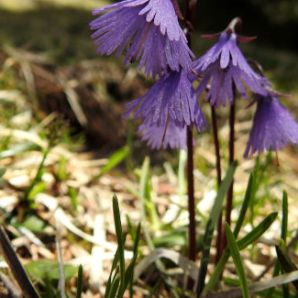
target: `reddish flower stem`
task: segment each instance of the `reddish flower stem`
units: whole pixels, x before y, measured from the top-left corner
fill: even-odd
[[[217,183],[217,186],[219,190],[222,178],[221,175],[221,165],[220,146],[218,134],[217,118],[215,109],[212,105],[211,108],[212,128],[213,133],[214,145],[215,149],[216,161]],[[223,248],[222,236],[223,232],[222,223],[222,212],[219,217],[217,229],[216,248],[216,253],[215,262],[216,264],[219,260],[222,254]]]
[[[231,165],[234,161],[235,158],[234,153],[235,132],[235,99],[230,108],[229,124],[230,128],[229,145],[229,164]],[[226,216],[225,220],[230,226],[231,222],[231,214],[233,206],[233,190],[234,180],[233,180],[228,191],[227,197],[226,212]],[[223,238],[223,250],[226,246],[227,242],[225,235]]]
[[[188,212],[189,216],[188,235],[188,256],[190,260],[195,261],[196,259],[196,229],[195,212],[195,208],[194,185],[194,180],[193,171],[194,167],[193,158],[193,136],[192,127],[188,125],[187,130],[187,151],[188,155],[187,166],[188,193]]]
[[[190,260],[195,261],[196,259],[196,229],[195,212],[194,179],[193,173],[194,169],[193,154],[194,154],[193,149],[193,135],[192,126],[187,126],[187,154],[188,158],[187,163],[187,170],[188,192],[188,211],[189,215],[188,238],[188,256]],[[190,0],[185,0],[185,10],[184,17],[187,22],[191,24],[191,11]],[[191,46],[191,37],[189,31],[187,31],[187,36],[189,47]],[[190,289],[192,286],[191,280],[188,284]]]

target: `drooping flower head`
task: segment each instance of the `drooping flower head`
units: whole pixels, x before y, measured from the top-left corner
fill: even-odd
[[[198,96],[208,88],[207,99],[210,101],[211,105],[217,106],[224,105],[234,102],[234,87],[245,99],[247,96],[247,89],[249,89],[253,92],[265,96],[267,93],[268,82],[265,78],[254,71],[248,63],[238,46],[238,43],[242,41],[247,42],[252,38],[240,36],[235,33],[235,27],[240,20],[237,18],[232,21],[227,29],[219,35],[218,42],[213,46],[200,58],[193,62],[193,69],[202,79],[197,89]]]
[[[95,32],[91,35],[96,45],[98,53],[102,55],[110,55],[114,53],[118,55],[125,52],[124,63],[139,61],[139,66],[144,69],[145,73],[153,76],[160,75],[168,71],[179,71],[181,67],[188,69],[191,63],[191,56],[193,55],[188,47],[186,37],[179,24],[175,9],[171,0],[125,0],[93,11],[94,15],[100,16],[90,23],[90,27]]]
[[[162,138],[171,136],[175,126],[177,126],[176,131],[179,131],[186,126],[193,125],[200,131],[204,129],[206,121],[197,101],[196,96],[192,88],[192,84],[188,77],[188,71],[182,70],[179,72],[172,72],[160,78],[149,90],[145,95],[127,104],[127,115],[134,112],[134,116],[142,121],[143,125],[141,128],[141,132],[145,132],[144,137],[147,140],[152,140],[150,136],[156,135],[155,136],[154,144],[159,144],[163,146]],[[173,142],[176,144],[183,144],[180,142]],[[167,134],[167,129],[171,130]],[[151,128],[152,132],[148,133]],[[166,143],[171,144],[168,140]],[[158,137],[160,141],[156,141]]]
[[[256,98],[257,103],[257,107],[253,122],[253,126],[250,135],[247,147],[244,154],[244,158],[257,152],[260,153],[266,150],[271,150],[276,151],[290,144],[298,144],[298,125],[289,112],[279,101],[277,95],[271,94],[263,96],[258,95]]]

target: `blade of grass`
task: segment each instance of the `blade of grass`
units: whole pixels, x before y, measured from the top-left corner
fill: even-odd
[[[281,238],[284,243],[284,247],[286,244],[287,239],[288,223],[288,198],[287,194],[284,190],[283,192],[282,205],[282,217],[281,234]],[[284,273],[291,272],[298,269],[295,265],[291,260],[286,253],[286,250],[284,254],[281,248],[279,252],[279,247],[276,247],[277,254],[281,268]],[[290,294],[289,293],[289,286],[290,285],[286,284],[282,286],[283,294],[284,298],[288,298]],[[294,282],[293,284],[297,291],[298,287],[298,283]],[[281,259],[284,258],[284,260]],[[290,268],[285,268],[288,267]],[[290,270],[285,270],[288,269]]]
[[[249,178],[248,184],[246,190],[244,198],[239,215],[237,220],[235,226],[233,233],[235,237],[236,238],[237,238],[245,218],[245,216],[251,200],[253,199],[253,195],[255,192],[255,185],[254,181],[255,179],[255,175],[252,173]]]
[[[36,186],[37,188],[40,186],[38,186],[41,181],[44,169],[45,162],[47,158],[50,151],[50,147],[48,147],[44,150],[42,159],[39,165],[38,169],[34,178],[30,185],[26,190],[24,194],[24,200],[29,202],[31,206],[34,206],[34,200],[33,202],[34,197],[32,194],[34,190],[34,194],[36,194]]]
[[[116,276],[117,276],[117,266],[119,258],[118,247],[114,257],[111,270],[109,276],[106,287],[105,292],[105,293],[104,297],[106,298],[110,297],[111,289],[112,289],[113,281],[114,281]]]
[[[275,248],[279,263],[281,268],[284,273],[289,273],[297,270],[298,269],[294,262],[292,261],[286,252],[285,250],[286,249],[276,245]],[[294,288],[295,286],[297,293],[298,291],[298,281],[294,282],[293,281]]]
[[[257,240],[260,236],[267,231],[267,230],[275,220],[277,216],[276,212],[270,214],[250,232],[245,236],[239,240],[237,242],[238,246],[240,250],[244,249],[249,245]],[[204,290],[204,294],[211,290],[215,288],[219,281],[225,265],[228,260],[230,255],[230,250],[226,249],[223,254],[215,268],[214,272],[210,278],[210,279]]]
[[[145,239],[150,251],[154,250],[154,244],[151,237],[146,219],[147,218],[146,213],[147,209],[150,215],[153,228],[156,229],[160,226],[156,210],[154,205],[151,199],[151,190],[149,182],[150,178],[149,167],[150,169],[150,160],[147,156],[143,163],[141,171],[139,187],[139,195],[141,202],[141,215],[144,221],[143,228],[144,235]],[[159,270],[160,276],[165,285],[169,288],[173,297],[178,298],[179,296],[171,279],[166,272],[165,267],[161,261],[157,260],[155,264],[158,270]]]
[[[286,240],[288,225],[288,199],[287,194],[284,190],[283,194],[282,203],[282,215],[281,234],[281,238],[286,244]],[[272,275],[273,277],[278,275],[280,271],[280,263],[277,261],[275,264]],[[275,290],[274,287],[267,291],[266,298],[270,298],[272,297]],[[288,291],[284,289],[283,289],[283,291]]]
[[[1,152],[0,153],[0,159],[3,159],[9,157],[13,157],[25,152],[32,151],[40,149],[41,148],[37,145],[33,143],[24,143],[16,145],[15,145],[11,148],[8,149]]]
[[[130,298],[133,298],[133,290],[134,272],[135,266],[138,253],[138,249],[140,234],[141,225],[139,224],[137,228],[136,235],[136,237],[134,241],[133,253],[133,257],[131,262],[127,268],[126,272],[125,273],[125,284],[124,288],[126,289],[129,284],[129,292]]]
[[[82,297],[83,285],[83,268],[81,264],[78,269],[77,283],[77,287],[76,298],[80,298]]]
[[[238,241],[238,243],[240,250],[241,250],[245,248],[249,245],[255,241],[261,236],[264,234],[264,233],[271,225],[275,220],[276,219],[278,214],[277,212],[272,212],[274,213],[269,214],[264,220],[249,233]]]
[[[260,174],[261,165],[259,156],[258,156],[255,161],[254,172],[254,185],[255,193],[254,191],[251,201],[250,199],[250,203],[249,207],[250,211],[249,221],[253,228],[254,226],[253,222],[255,217],[255,205],[256,192],[261,182],[261,172]]]
[[[225,225],[225,231],[230,252],[234,262],[238,276],[239,276],[241,288],[242,290],[242,294],[244,298],[248,298],[250,297],[248,289],[248,286],[245,274],[243,265],[242,263],[238,245],[234,236],[228,224],[226,222]]]
[[[113,200],[113,206],[114,220],[118,246],[120,273],[120,284],[122,285],[124,284],[125,274],[125,267],[124,248],[124,238],[122,229],[120,213],[118,201],[116,195],[114,195]]]
[[[119,276],[118,278],[118,274],[117,276],[113,282],[112,282],[110,294],[109,294],[108,298],[114,298],[119,297],[118,294],[118,293],[120,286],[120,281],[121,283]]]
[[[148,217],[148,218],[150,222],[150,226],[152,226],[153,230],[158,230],[159,226],[160,226],[159,221],[159,217],[158,217],[155,205],[152,201],[151,189],[150,180],[150,160],[147,156],[144,160],[141,171],[140,182],[140,197],[142,204],[142,213],[144,219]],[[144,225],[144,233],[147,229],[148,231],[147,226]],[[152,246],[149,242],[147,243],[151,246]],[[145,237],[146,237],[146,233],[145,233]]]
[[[216,198],[207,223],[203,240],[203,247],[202,252],[201,263],[198,278],[196,291],[198,297],[202,293],[205,283],[206,274],[209,261],[210,250],[213,233],[218,221],[219,216],[222,208],[224,198],[231,184],[236,169],[236,165],[234,162],[229,168],[227,172],[226,176],[221,184]]]
[[[92,178],[91,183],[94,182],[103,175],[105,174],[117,166],[129,155],[130,151],[129,147],[127,146],[123,146],[125,147],[121,148],[114,153],[112,154],[107,163],[107,164],[100,169],[99,173]]]

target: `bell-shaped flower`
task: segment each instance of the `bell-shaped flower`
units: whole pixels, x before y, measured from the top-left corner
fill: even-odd
[[[207,98],[213,106],[227,105],[234,101],[235,93],[236,89],[240,93],[242,97],[247,98],[247,91],[249,90],[257,94],[266,95],[267,93],[266,89],[269,85],[268,81],[262,76],[255,72],[248,63],[238,46],[239,41],[244,40],[248,40],[249,38],[239,36],[231,30],[227,30],[220,34],[218,42],[213,46],[201,57],[193,62],[193,71],[202,78],[196,91],[198,95],[202,94],[207,89]]]
[[[147,140],[149,144],[158,144],[163,148],[163,140],[166,136],[167,140],[164,144],[181,144],[181,142],[170,142],[169,138],[176,138],[174,135],[174,131],[181,131],[184,127],[194,125],[198,131],[202,131],[206,125],[206,121],[198,103],[196,96],[192,88],[192,84],[186,71],[182,70],[179,72],[172,72],[160,78],[149,90],[145,95],[127,104],[127,110],[126,115],[133,113],[136,119],[140,119],[143,124],[141,127],[141,132],[145,132],[143,139]],[[156,138],[151,143],[152,138],[151,138],[156,132]],[[147,132],[151,129],[152,132]],[[159,146],[153,146],[156,148]],[[157,137],[159,141],[156,140]]]
[[[276,151],[290,144],[298,144],[298,125],[289,112],[279,101],[277,95],[271,94],[264,96],[257,96],[256,100],[257,102],[257,106],[247,147],[244,154],[244,158],[255,153],[260,153],[266,150],[271,150]]]
[[[182,68],[188,69],[191,64],[191,58],[193,55],[188,46],[186,37],[179,24],[175,9],[171,0],[125,0],[93,11],[93,15],[100,15],[90,23],[90,27],[95,32],[91,35],[96,45],[98,53],[102,55],[110,55],[114,53],[118,56],[124,52],[125,54],[124,62],[127,63],[138,61],[140,68],[144,69],[145,73],[150,76],[162,75],[168,71],[178,71]]]

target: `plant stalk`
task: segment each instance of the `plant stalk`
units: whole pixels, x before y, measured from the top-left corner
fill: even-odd
[[[195,207],[194,184],[194,177],[193,173],[194,169],[193,146],[193,133],[192,126],[187,126],[187,157],[188,155],[187,164],[187,180],[188,188],[187,186],[188,194],[188,211],[189,215],[188,238],[188,256],[190,260],[195,261],[196,259],[196,230],[195,211]],[[185,6],[184,17],[186,22],[190,24],[192,23],[191,16],[192,9],[190,0],[185,0]],[[189,47],[191,47],[191,35],[188,29],[186,34],[188,42]],[[189,280],[189,289],[192,285]]]
[[[216,159],[217,184],[217,186],[218,190],[219,189],[221,182],[222,179],[221,174],[221,163],[220,146],[218,132],[217,118],[215,109],[212,105],[211,108],[212,128],[214,143]],[[217,229],[216,248],[216,252],[215,263],[217,264],[222,254],[223,250],[223,244],[222,240],[223,236],[222,217],[222,212],[221,212],[219,217]]]
[[[193,171],[194,167],[193,156],[193,134],[192,127],[188,125],[187,130],[187,155],[188,157],[187,164],[188,196],[188,211],[189,215],[188,236],[188,256],[190,260],[195,261],[196,259],[196,231],[195,212],[195,208],[194,185],[194,180]]]
[[[233,163],[235,159],[234,153],[235,153],[234,147],[235,137],[235,99],[234,101],[231,105],[230,109],[229,124],[230,128],[229,145],[229,164]],[[227,197],[226,212],[226,216],[225,220],[230,226],[231,222],[231,214],[233,206],[233,190],[234,180],[233,180],[228,191]],[[224,235],[223,244],[223,249],[226,247],[227,243],[226,237]]]

